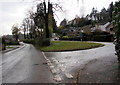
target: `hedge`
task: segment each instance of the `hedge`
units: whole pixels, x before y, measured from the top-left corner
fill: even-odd
[[[19,42],[17,41],[11,41],[6,43],[8,45],[19,45]]]
[[[107,42],[111,42],[113,38],[113,35],[94,35],[92,36],[86,36],[82,37],[82,41],[94,41]],[[81,37],[77,36],[78,37],[63,37],[58,40],[63,40],[76,41],[81,41]]]
[[[25,43],[32,44],[42,46],[49,46],[50,44],[50,39],[46,38],[48,39],[45,38],[45,39],[40,38],[35,40],[33,39],[29,39],[21,40]],[[39,43],[38,44],[38,42],[39,42]]]
[[[76,41],[81,41],[81,37],[77,36],[78,37],[65,37],[59,38],[59,40],[63,40]],[[82,37],[83,42],[84,41],[87,41],[87,37],[83,36],[85,37]]]
[[[43,46],[49,46],[50,44],[50,39],[49,38],[45,38],[44,40],[43,38],[42,45]]]
[[[114,10],[112,15],[114,15],[112,17],[113,21],[112,21],[115,34],[114,37],[115,35],[115,43],[114,41],[116,54],[118,56],[118,60],[120,63],[120,1],[119,1],[117,2],[116,2],[114,6]]]
[[[96,35],[94,36],[93,37],[93,41],[94,41],[107,42],[111,42],[113,37],[112,35]]]
[[[34,42],[34,39],[25,39],[21,41],[25,42],[24,43],[32,44],[36,44]]]

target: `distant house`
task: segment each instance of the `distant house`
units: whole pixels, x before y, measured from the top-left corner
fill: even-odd
[[[83,32],[84,33],[88,35],[91,35],[92,34],[91,30],[91,26],[88,25],[83,27],[82,26]]]
[[[12,35],[6,35],[4,36],[6,43],[12,42],[10,41],[15,41],[15,40]]]
[[[23,40],[24,39],[24,35],[23,34],[19,34],[19,40]]]
[[[97,24],[94,26],[93,27],[90,25],[85,26],[81,28],[82,27],[68,27],[62,30],[61,31],[61,35],[62,33],[65,37],[66,35],[69,36],[80,36],[81,32],[82,33],[89,36],[90,35],[94,34],[92,33],[96,31],[101,33],[102,32],[107,32],[107,34],[111,33],[109,34],[114,34],[113,29],[113,25],[109,22],[107,23],[102,25],[98,24]]]
[[[107,23],[103,25],[97,24],[93,27],[91,27],[91,32],[94,32],[96,30],[100,30],[101,31],[110,33],[114,31],[112,31],[113,29],[113,27],[111,23],[109,22],[107,22]]]
[[[68,27],[70,28],[66,28],[61,31],[62,34],[65,35],[71,36],[75,35],[79,35],[80,31],[80,28],[76,27]]]
[[[65,19],[62,21],[61,21],[60,25],[61,27],[65,27],[67,24],[67,20]]]
[[[73,19],[72,21],[68,21],[67,25],[71,25],[73,23]]]
[[[109,34],[114,34],[113,28],[113,24],[110,23],[107,27],[106,25],[106,32],[111,33]]]
[[[79,24],[80,20],[80,17],[76,17],[73,21],[73,25],[78,24]]]

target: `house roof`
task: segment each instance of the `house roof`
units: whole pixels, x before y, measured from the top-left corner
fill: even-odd
[[[110,28],[108,27],[112,25],[112,27],[113,27],[112,23],[110,23],[110,24],[106,26],[106,28]]]

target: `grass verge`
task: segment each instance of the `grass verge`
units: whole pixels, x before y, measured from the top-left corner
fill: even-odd
[[[104,46],[103,44],[97,43],[85,42],[81,42],[71,41],[73,42],[69,41],[52,41],[50,46],[42,47],[40,47],[40,50],[47,52],[54,52],[67,51],[81,50],[82,50],[94,48]]]
[[[7,48],[13,48],[13,47],[8,45],[8,46],[5,47]]]

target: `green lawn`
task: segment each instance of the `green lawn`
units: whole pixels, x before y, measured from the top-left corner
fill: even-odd
[[[86,42],[80,42],[72,41],[74,42],[68,41],[52,41],[50,46],[44,47],[40,47],[40,50],[49,52],[54,51],[52,52],[62,51],[66,51],[79,50],[83,50],[97,47],[103,46],[103,44],[96,43]]]

